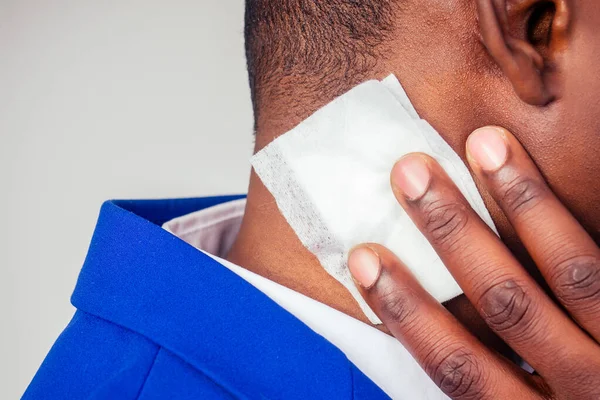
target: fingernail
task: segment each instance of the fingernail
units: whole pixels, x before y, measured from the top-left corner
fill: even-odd
[[[424,195],[428,188],[431,177],[429,168],[424,158],[415,154],[411,154],[400,159],[395,165],[392,170],[392,182],[409,200],[416,200]]]
[[[381,265],[379,256],[371,249],[367,247],[361,247],[351,250],[348,260],[348,266],[351,273],[357,283],[365,289],[369,289],[374,286],[380,275]]]
[[[501,129],[493,127],[485,127],[476,130],[471,134],[467,142],[467,149],[470,155],[478,164],[483,170],[490,171],[495,171],[504,165],[507,159],[508,149],[506,139],[504,133]]]

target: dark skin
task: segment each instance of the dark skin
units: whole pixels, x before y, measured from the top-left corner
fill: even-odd
[[[467,145],[469,163],[473,171],[501,208],[529,252],[558,302],[558,305],[527,272],[509,250],[481,220],[435,160],[423,154],[411,154],[400,160],[392,170],[391,181],[397,199],[435,249],[487,325],[529,363],[539,374],[528,374],[482,343],[423,289],[405,266],[388,250],[376,244],[359,245],[349,255],[349,267],[364,297],[396,338],[400,340],[440,388],[452,399],[599,399],[600,393],[600,248],[548,187],[535,165],[515,137],[500,127],[474,132]],[[487,145],[483,152],[476,147],[483,131],[502,139]],[[490,162],[489,148],[499,150]]]
[[[518,138],[540,169],[551,188],[597,240],[600,234],[600,210],[596,205],[600,191],[600,181],[595,178],[600,165],[596,152],[600,145],[600,82],[594,68],[600,61],[600,40],[595,33],[600,23],[600,10],[595,0],[552,1],[556,11],[538,19],[536,23],[530,19],[532,10],[545,7],[548,2],[529,0],[452,0],[436,6],[431,2],[423,2],[406,11],[417,20],[424,17],[420,10],[427,7],[430,23],[408,23],[401,27],[402,47],[418,48],[424,54],[415,60],[397,60],[396,72],[420,114],[431,123],[464,159],[464,146],[469,133],[481,126],[494,125],[505,127]],[[514,241],[515,235],[509,223],[490,197],[485,197],[505,241]],[[538,27],[536,33],[527,35],[527,29]],[[509,8],[508,12],[495,11],[494,4],[498,4],[497,9]]]
[[[600,159],[594,155],[600,145],[599,106],[596,97],[600,84],[593,71],[595,63],[600,60],[600,44],[592,32],[600,19],[600,12],[595,1],[548,2],[534,1],[499,1],[480,0],[439,2],[437,7],[429,2],[411,4],[404,14],[415,19],[413,23],[402,24],[399,48],[419,49],[423,54],[417,57],[415,62],[401,51],[396,70],[420,114],[431,122],[458,153],[465,157],[464,145],[468,134],[479,126],[492,124],[506,127],[521,141],[556,194],[598,242],[600,233],[600,211],[596,206],[600,185],[595,176],[600,167]],[[505,216],[481,184],[480,189],[504,240],[531,273],[539,278],[538,272]],[[486,329],[465,298],[461,297],[446,305],[463,321],[474,328],[479,338],[497,347],[503,346]],[[417,23],[424,18],[431,23]]]
[[[389,44],[389,58],[381,62],[371,78],[381,79],[391,72],[398,76],[420,115],[429,121],[461,156],[467,161],[466,143],[470,133],[480,126],[493,125],[507,127],[512,146],[519,142],[524,150],[520,163],[529,155],[550,190],[596,245],[600,239],[600,209],[596,205],[600,192],[600,158],[595,155],[600,146],[600,82],[595,71],[600,61],[600,38],[596,33],[600,20],[600,8],[596,0],[467,0],[419,1],[403,0],[395,42]],[[254,173],[251,178],[247,209],[239,236],[228,258],[234,262],[366,322],[365,317],[348,293],[322,269],[313,256],[304,249],[278,211],[273,199]],[[474,169],[473,174],[505,244],[512,254],[512,270],[522,267],[535,277],[539,287],[552,293],[552,279],[544,276],[543,265],[530,258],[523,243],[528,244],[494,195],[494,190],[480,172]],[[294,102],[305,99],[305,111],[290,113],[286,99],[264,99],[260,106],[256,151],[294,126],[332,98],[304,97],[300,87]],[[484,348],[479,342],[506,353],[507,349],[480,315],[481,308],[468,286],[462,286],[467,294],[446,305],[472,333],[465,334],[453,319],[443,312],[435,314],[450,321],[454,330],[470,340],[464,347],[474,352]],[[524,392],[527,396],[554,394],[568,398],[573,385],[546,375],[534,364],[543,377],[552,383],[544,393],[536,377]],[[469,238],[484,249],[500,247],[484,229]],[[557,370],[586,372],[576,368],[576,357],[565,357]],[[413,342],[404,338],[404,330],[389,322],[388,327],[410,349]],[[564,227],[555,222],[558,216],[549,214],[539,218],[556,224],[554,231],[560,238]],[[499,335],[533,364],[537,360],[504,336]],[[549,353],[556,351],[551,345],[528,343],[526,347],[540,348]],[[515,384],[524,382],[522,376],[496,375]],[[547,333],[570,321],[551,312],[562,323],[549,325]],[[461,285],[476,285],[482,277],[472,277],[472,281],[457,279]],[[505,361],[494,361],[494,366],[485,365],[485,371],[496,371]],[[457,260],[450,269],[459,273],[465,266]],[[569,255],[576,251],[566,243],[559,246]],[[592,289],[600,279],[600,273],[593,273]],[[420,306],[416,319],[427,315]],[[406,283],[399,282],[398,293],[407,287]],[[578,345],[572,349],[572,354],[581,355]],[[598,292],[593,291],[588,297],[598,299]],[[581,338],[582,334],[572,328],[570,332]],[[426,296],[415,289],[426,305]],[[577,382],[581,380],[572,374],[567,376]],[[575,319],[578,314],[568,310]],[[564,383],[564,391],[557,390]]]

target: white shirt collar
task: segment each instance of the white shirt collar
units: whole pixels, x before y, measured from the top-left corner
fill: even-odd
[[[413,359],[406,349],[395,339],[368,325],[317,301],[242,268],[221,258],[225,256],[231,247],[239,231],[245,207],[245,198],[219,205],[174,219],[164,224],[164,228],[214,259],[250,283],[345,353],[348,359],[393,399],[428,400],[447,399]]]

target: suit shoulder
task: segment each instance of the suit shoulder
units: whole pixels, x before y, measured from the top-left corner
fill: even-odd
[[[140,390],[159,350],[158,346],[142,336],[119,326],[81,311],[77,311],[72,320],[56,341],[25,393],[23,399],[94,398],[114,394],[116,398],[135,398]]]

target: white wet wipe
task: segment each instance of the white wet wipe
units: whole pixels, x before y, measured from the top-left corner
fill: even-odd
[[[381,324],[380,320],[362,298],[347,268],[348,251],[356,245],[367,242],[379,243],[394,252],[411,270],[425,289],[441,303],[462,294],[460,288],[428,242],[395,199],[389,182],[391,169],[396,161],[404,155],[414,152],[426,153],[438,161],[482,219],[495,231],[493,222],[467,168],[460,158],[427,121],[420,119],[398,80],[392,75],[382,81],[368,81],[356,87],[324,107],[290,131],[279,137],[251,158],[252,165],[264,184],[274,197],[280,211],[306,248],[315,255],[325,270],[349,290],[371,322]]]

